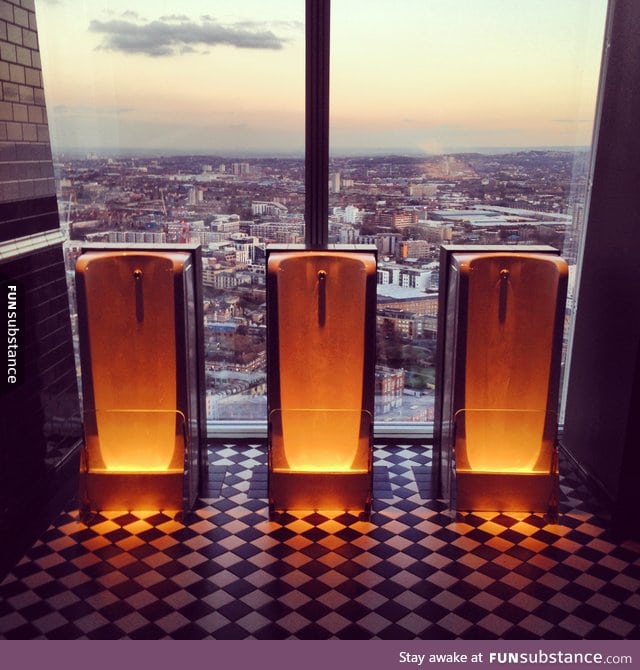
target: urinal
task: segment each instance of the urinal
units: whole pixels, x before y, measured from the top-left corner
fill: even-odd
[[[454,383],[456,387],[452,413],[455,424],[455,468],[458,508],[540,511],[547,505],[556,467],[555,437],[557,425],[558,386],[568,265],[554,254],[479,253],[454,255],[450,285],[454,294],[449,306],[456,311],[454,337]]]
[[[300,505],[303,497],[299,495],[278,501],[278,475],[285,475],[285,482],[293,483],[296,475],[310,475],[299,479],[307,487],[340,475],[362,475],[365,482],[370,478],[370,437],[373,407],[376,260],[374,253],[300,250],[268,253],[269,365],[269,407],[271,434],[270,459],[276,506]],[[325,504],[320,493],[307,499],[306,505],[315,507]]]
[[[196,411],[190,388],[195,382],[195,334],[194,315],[188,313],[193,307],[193,269],[191,255],[183,252],[119,251],[82,253],[76,264],[80,333],[81,337],[85,438],[83,469],[84,495],[88,508],[142,509],[160,507],[178,509],[183,507],[183,476],[188,458],[186,442]]]

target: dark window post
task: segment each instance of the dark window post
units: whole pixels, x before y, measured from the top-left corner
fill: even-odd
[[[325,248],[328,243],[328,190],[329,168],[329,59],[330,37],[330,0],[306,0],[306,92],[305,163],[305,239],[307,246],[314,248]]]

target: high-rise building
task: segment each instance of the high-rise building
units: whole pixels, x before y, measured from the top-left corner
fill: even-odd
[[[341,176],[340,172],[335,172],[330,175],[329,188],[331,193],[337,194],[340,193],[341,187]]]
[[[202,203],[204,194],[203,189],[193,186],[188,190],[187,203],[190,206],[194,206]]]
[[[350,224],[354,224],[358,222],[360,212],[359,208],[352,205],[347,205],[344,210],[345,216],[345,221]]]
[[[251,173],[251,169],[250,164],[246,162],[233,162],[232,165],[232,173],[237,176],[245,176]]]

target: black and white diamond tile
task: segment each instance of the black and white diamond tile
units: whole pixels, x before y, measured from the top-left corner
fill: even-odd
[[[374,460],[374,503],[370,521],[346,512],[330,517],[320,513],[281,514],[276,521],[268,518],[266,450],[263,444],[236,446],[227,443],[211,450],[205,493],[192,514],[180,519],[164,513],[102,513],[81,524],[76,509],[69,509],[58,517],[0,586],[0,637],[7,639],[246,639],[488,639],[640,638],[640,544],[617,538],[609,529],[604,506],[572,463],[563,463],[561,514],[557,523],[551,525],[541,515],[453,514],[445,502],[431,499],[429,448],[410,444],[377,447]]]

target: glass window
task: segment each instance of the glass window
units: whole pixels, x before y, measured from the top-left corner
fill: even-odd
[[[438,248],[441,243],[548,243],[559,247],[574,271],[581,237],[606,0],[458,0],[333,0],[331,36],[331,133],[329,242],[375,243],[379,251],[377,336],[376,421],[388,423],[427,422],[433,418],[435,335],[437,326]],[[264,249],[267,243],[304,241],[304,3],[298,0],[269,3],[231,0],[130,3],[118,0],[97,4],[70,1],[38,4],[39,31],[62,223],[70,236],[68,269],[72,268],[74,239],[159,242],[199,241],[203,244],[208,416],[212,422],[266,420]]]
[[[268,242],[304,242],[304,3],[299,0],[281,0],[277,3],[231,0],[164,2],[112,0],[96,3],[68,0],[38,4],[38,22],[61,219],[69,235],[67,268],[72,276],[76,240],[120,242],[200,242],[203,246],[208,418],[217,421],[266,419],[265,312],[264,250]]]
[[[437,323],[438,259],[440,243],[481,244],[550,244],[558,248],[570,264],[573,279],[582,227],[607,1],[603,0],[482,0],[401,0],[333,0],[331,30],[331,76],[330,241],[376,244],[379,251],[377,337],[376,422],[419,422],[433,419],[435,338]],[[573,281],[571,281],[568,316],[572,313]]]

